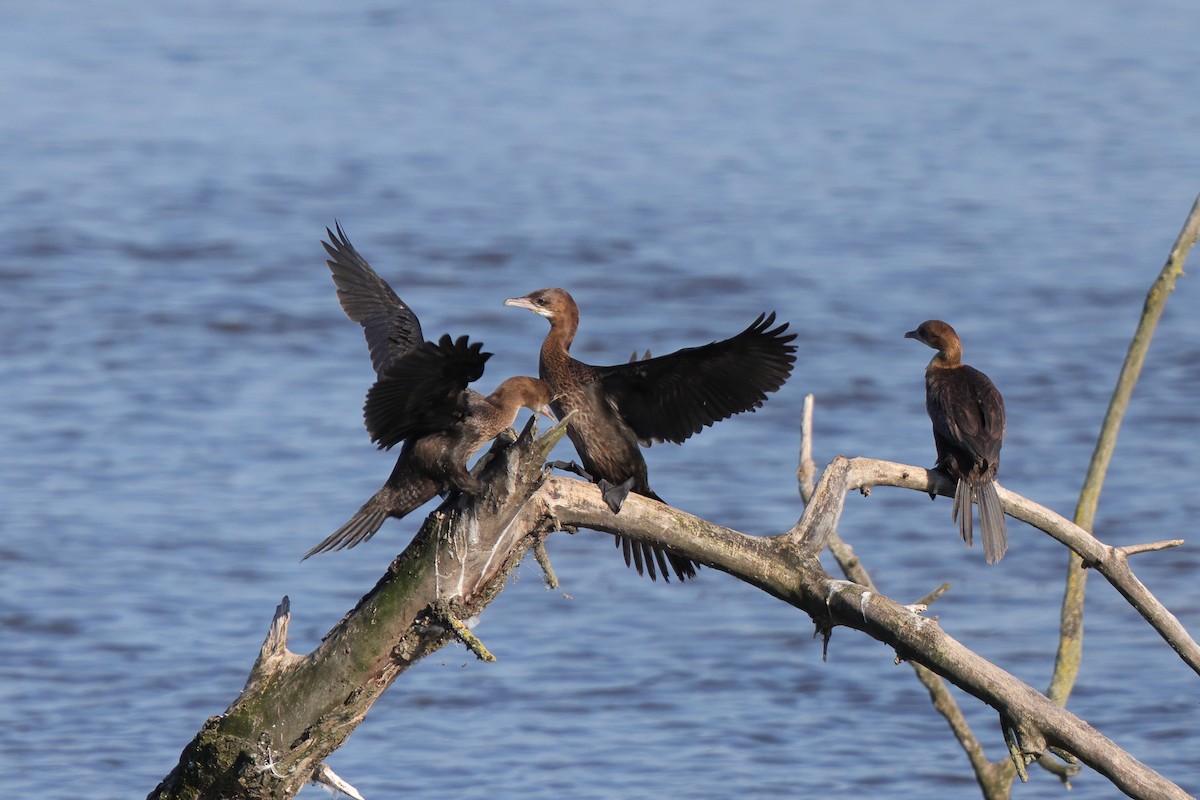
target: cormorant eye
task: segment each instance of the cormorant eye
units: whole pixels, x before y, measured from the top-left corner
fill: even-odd
[[[538,297],[535,302],[539,305],[542,306],[546,305],[546,299],[542,297]]]

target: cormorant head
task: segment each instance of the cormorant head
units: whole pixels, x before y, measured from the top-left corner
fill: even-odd
[[[560,288],[544,288],[518,298],[512,298],[505,300],[505,305],[529,310],[552,321],[557,317],[568,317],[573,310],[578,315],[576,304],[570,294]]]
[[[519,408],[523,407],[540,414],[552,420],[556,419],[548,406],[555,399],[549,385],[539,379],[527,376],[514,376],[503,381],[490,396],[492,400],[505,407],[511,407],[514,418]]]
[[[915,339],[938,351],[938,356],[934,361],[941,366],[957,366],[961,358],[962,349],[960,340],[954,329],[948,324],[940,320],[927,320],[919,325],[916,329],[905,333],[905,338]]]
[[[919,325],[916,329],[905,333],[905,338],[915,339],[939,351],[944,351],[949,344],[953,343],[957,344],[959,339],[954,329],[948,324],[940,320],[927,320]]]

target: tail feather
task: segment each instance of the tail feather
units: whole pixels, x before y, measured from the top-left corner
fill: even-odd
[[[986,560],[990,564],[999,562],[1005,554],[1007,545],[1005,517],[994,482],[990,481],[978,487],[976,491],[980,512],[980,520]]]
[[[959,478],[953,502],[952,518],[958,525],[961,536],[968,547],[973,546],[973,523],[972,502],[975,490],[966,480]]]
[[[677,578],[681,583],[688,579],[694,579],[700,565],[687,558],[657,546],[646,544],[646,561],[651,564],[650,573],[651,580],[655,579],[654,571],[650,556],[652,554],[659,565],[664,581],[670,583],[670,574],[666,566],[663,562],[664,558],[669,563]],[[638,492],[652,499],[663,503],[667,503],[647,486],[644,492]]]
[[[643,573],[644,569],[643,556],[643,544],[635,540],[630,542],[630,548],[632,553],[633,565],[639,575]]]
[[[358,544],[369,539],[377,532],[389,515],[386,503],[379,502],[379,492],[369,500],[349,520],[318,544],[305,553],[303,560],[320,553],[335,551],[345,548],[352,548]]]
[[[667,554],[663,549],[647,546],[647,561],[649,562],[651,556],[656,560],[660,571],[664,578],[664,582],[669,582],[670,578],[667,563]],[[653,580],[653,570],[651,570],[651,576]]]
[[[388,517],[401,518],[435,497],[443,487],[440,483],[422,475],[404,475],[397,481],[395,471],[392,478],[381,488],[344,524],[305,554],[302,561],[316,554],[351,548],[369,539],[377,532]]]
[[[672,570],[680,582],[695,578],[699,565],[689,559],[652,544],[640,542],[618,534],[615,538],[615,545],[622,550],[626,565],[634,567],[639,575],[646,574],[654,582],[660,572],[665,582],[670,582]],[[634,484],[631,477],[617,487],[606,481],[599,481],[603,493],[606,485],[610,488],[625,488],[628,494],[628,488]],[[660,502],[665,502],[647,487],[636,493]],[[613,509],[614,513],[619,513],[620,507]]]
[[[646,567],[647,573],[652,581],[657,580],[655,561],[655,555],[654,548],[644,543],[635,543],[635,548],[640,546],[642,553],[642,560]],[[664,572],[664,578],[666,577]]]
[[[673,568],[679,581],[682,582],[688,579],[694,579],[699,565],[687,558],[670,552],[666,552],[666,557]],[[663,574],[665,578],[667,573],[664,568]]]
[[[973,485],[960,478],[957,485],[953,506],[953,519],[957,523],[964,542],[970,547],[973,543],[972,501],[978,503],[985,558],[988,564],[998,563],[1003,557],[1007,548],[1005,515],[993,480],[979,485]]]
[[[680,582],[695,578],[698,565],[689,559],[652,544],[641,542],[618,534],[614,540],[615,546],[622,551],[626,565],[634,568],[640,576],[644,574],[656,581],[660,573],[666,582],[670,582],[672,571]]]

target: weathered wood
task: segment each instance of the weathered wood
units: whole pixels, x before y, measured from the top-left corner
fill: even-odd
[[[998,711],[1021,768],[1048,750],[1072,755],[1101,774],[1129,796],[1149,800],[1181,800],[1191,795],[1142,763],[1084,721],[1050,701],[1046,696],[968,649],[940,628],[937,622],[865,586],[831,577],[821,568],[804,533],[821,536],[836,526],[836,521],[810,517],[807,511],[823,503],[825,508],[841,507],[832,497],[822,498],[821,484],[796,529],[777,537],[754,537],[716,525],[660,503],[631,494],[618,517],[610,512],[594,487],[574,480],[551,478],[532,498],[522,513],[526,525],[535,526],[554,519],[561,526],[578,526],[625,535],[675,550],[697,562],[728,573],[808,613],[821,631],[840,626],[856,629],[894,648],[899,658],[921,664]],[[833,476],[824,491],[843,495],[845,487],[860,488],[887,483],[925,491],[931,481],[924,470],[903,465],[838,457],[824,472]],[[1036,504],[1001,489],[1005,510],[1034,524]],[[1079,543],[1080,532],[1097,547],[1105,547],[1081,531],[1056,528],[1050,534]]]
[[[494,455],[482,474],[491,492],[457,510],[436,511],[383,578],[307,657],[286,651],[287,608],[281,605],[243,693],[223,715],[210,719],[151,798],[288,798],[310,779],[333,780],[320,768],[325,757],[343,743],[374,701],[408,665],[447,643],[454,635],[454,621],[476,616],[495,596],[525,552],[552,531],[583,527],[624,535],[658,545],[736,577],[808,613],[820,629],[851,627],[893,647],[899,658],[918,663],[996,709],[1019,768],[1048,751],[1073,755],[1133,797],[1173,800],[1189,795],[1081,720],[947,635],[936,622],[858,582],[834,579],[822,570],[816,556],[827,537],[835,532],[847,491],[888,484],[920,491],[943,488],[923,469],[873,460],[836,458],[827,468],[802,518],[792,530],[774,537],[752,537],[711,523],[661,503],[631,494],[618,517],[611,512],[594,485],[566,478],[545,478],[541,463],[563,429],[561,424],[537,442],[526,434],[517,445]],[[1017,494],[1000,490],[1005,510],[1096,558],[1098,566],[1112,558],[1127,571],[1126,556]],[[1118,589],[1128,581],[1120,569],[1109,570]]]
[[[330,631],[312,654],[300,655],[286,651],[288,600],[281,602],[244,690],[223,714],[210,718],[183,752],[176,768],[148,795],[155,800],[178,798],[245,798],[256,800],[290,798],[313,779],[332,785],[336,777],[321,769],[323,760],[343,743],[376,700],[407,667],[456,638],[454,620],[468,619],[480,613],[500,591],[524,553],[546,531],[511,525],[515,516],[544,479],[543,466],[547,453],[566,431],[562,423],[535,441],[532,421],[515,445],[493,451],[481,475],[489,491],[458,509],[444,506],[430,515],[407,548],[394,561],[375,587]]]
[[[1086,566],[1094,569],[1109,581],[1194,671],[1200,674],[1200,646],[1182,624],[1133,573],[1128,561],[1129,553],[1168,548],[1184,544],[1181,538],[1122,548],[1105,544],[1087,531],[1049,509],[1002,487],[996,486],[1005,513],[1046,533],[1080,556]],[[839,456],[827,468],[805,513],[783,540],[806,553],[819,553],[838,524],[847,493],[855,490],[866,493],[875,486],[889,486],[953,496],[955,485],[936,472],[913,466],[866,458],[847,458]]]

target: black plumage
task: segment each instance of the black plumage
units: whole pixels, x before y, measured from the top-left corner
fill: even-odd
[[[548,319],[551,328],[540,350],[540,376],[556,395],[552,407],[560,420],[573,411],[567,431],[590,478],[598,484],[610,508],[617,513],[629,491],[662,501],[649,487],[647,466],[638,446],[658,441],[682,442],[709,425],[733,415],[760,407],[769,393],[778,390],[789,377],[795,358],[794,334],[786,333],[787,323],[774,327],[774,314],[762,315],[743,332],[729,339],[655,358],[648,357],[613,366],[593,366],[574,359],[568,351],[579,326],[579,310],[571,295],[561,288],[548,288],[506,301],[506,305],[525,308]],[[617,536],[627,562],[656,579],[656,567],[668,581],[667,560],[680,580],[694,576],[696,565],[687,558]]]
[[[355,250],[339,226],[336,233],[327,230],[330,242],[323,243],[331,258],[328,262],[346,316],[362,325],[378,378],[367,394],[363,417],[372,440],[384,449],[402,443],[400,454],[388,480],[349,520],[303,556],[352,547],[374,535],[388,517],[401,518],[439,494],[455,491],[477,494],[481,487],[467,469],[467,461],[484,445],[512,425],[521,406],[543,412],[551,397],[549,386],[534,377],[518,376],[506,379],[487,397],[468,388],[468,384],[481,377],[490,354],[482,351],[482,344],[443,335],[437,343],[424,341],[419,321],[413,312]]]
[[[970,547],[973,537],[971,503],[978,502],[985,556],[988,563],[996,563],[1004,556],[1007,546],[1005,520],[995,483],[1006,426],[1004,401],[992,381],[982,372],[962,363],[961,342],[953,328],[941,320],[928,320],[906,335],[938,351],[926,369],[926,405],[932,424],[937,454],[936,468],[957,482],[952,515],[964,540]]]

